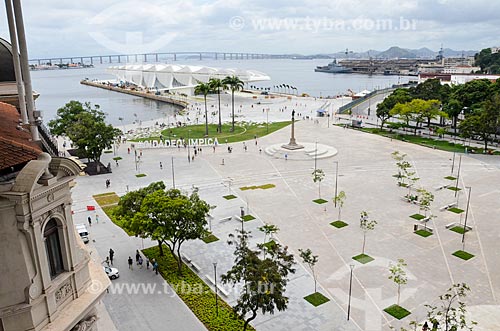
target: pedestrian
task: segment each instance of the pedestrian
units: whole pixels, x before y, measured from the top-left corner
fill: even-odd
[[[116,167],[120,166],[119,165],[118,160],[115,160],[116,164]]]
[[[148,258],[146,256],[146,266],[148,270],[149,268],[150,262]]]
[[[129,155],[130,153],[130,147],[127,149],[128,153]]]
[[[88,220],[87,218],[90,228],[92,224],[92,221],[91,216],[88,216]]]
[[[284,155],[285,159],[286,161],[288,157],[288,155],[287,154]]]
[[[162,169],[163,168],[162,163],[162,162],[159,163],[160,169]]]
[[[133,261],[131,257],[129,255],[128,260],[128,265],[129,269],[133,270]]]
[[[259,148],[259,153],[263,152],[262,151],[262,148]]]
[[[223,158],[222,161],[221,165],[225,165],[224,160]]]
[[[108,178],[105,183],[106,183],[106,188],[109,188],[110,184],[110,180]]]
[[[96,220],[96,224],[100,223],[99,222],[99,216],[100,215],[96,214],[95,219]]]
[[[429,327],[427,321],[423,324],[422,331],[429,331]]]
[[[136,257],[136,263],[139,264],[139,258],[141,257],[139,252],[140,251],[136,250],[136,254],[135,259]]]
[[[113,265],[114,252],[113,249],[110,248],[109,252],[109,256],[111,265]]]
[[[109,256],[107,256],[105,262],[109,268],[110,265],[110,261]]]
[[[153,270],[155,270],[155,273],[158,274],[158,263],[155,261],[153,265]]]
[[[139,258],[138,263],[141,269],[142,269],[143,263],[143,259],[140,255]]]

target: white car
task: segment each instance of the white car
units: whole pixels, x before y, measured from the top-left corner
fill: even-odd
[[[75,227],[78,233],[82,239],[85,244],[87,244],[89,241],[89,235],[88,230],[87,230],[85,225],[83,224],[76,224]]]
[[[113,280],[117,278],[119,278],[119,273],[118,269],[110,267],[104,266],[103,267],[103,268],[107,275],[111,280]]]

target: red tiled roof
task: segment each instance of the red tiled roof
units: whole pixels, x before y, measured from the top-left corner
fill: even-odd
[[[18,111],[14,106],[0,102],[0,171],[6,169],[25,163],[36,158],[43,150],[34,142],[30,141],[31,135],[27,132],[17,129],[20,117]]]

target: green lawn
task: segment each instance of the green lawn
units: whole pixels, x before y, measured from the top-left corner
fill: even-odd
[[[202,238],[202,242],[203,241],[207,244],[214,242],[219,240],[219,238],[214,235],[215,234],[209,233],[207,235]]]
[[[348,226],[348,224],[340,220],[332,222],[329,224],[337,228],[342,228]]]
[[[459,208],[453,207],[454,208],[449,208],[448,211],[458,214],[462,213],[463,211],[464,213],[464,210]]]
[[[452,253],[452,255],[462,259],[464,260],[468,260],[474,257],[474,255],[469,253],[462,250],[455,251],[457,252]]]
[[[411,312],[402,307],[398,305],[392,305],[384,309],[385,312],[397,319],[400,320],[405,317],[411,314]]]
[[[323,204],[328,202],[329,201],[319,198],[321,199],[316,199],[312,201],[316,203],[319,204]]]
[[[183,277],[178,276],[176,261],[166,246],[163,249],[165,256],[160,256],[158,247],[156,246],[143,250],[143,252],[151,261],[154,257],[158,263],[160,273],[176,292],[177,294],[204,325],[209,331],[221,331],[242,330],[244,322],[242,319],[236,317],[231,307],[219,296],[218,299],[218,316],[216,316],[215,293],[198,276],[198,275],[185,266],[183,268]],[[164,307],[166,311],[170,307]],[[254,330],[251,326],[248,330]]]
[[[265,185],[256,186],[252,186],[240,187],[240,190],[244,191],[247,190],[264,189],[268,189],[273,188],[276,186],[273,184],[263,184]]]
[[[102,152],[106,154],[113,153],[113,151],[111,150],[106,150]]]
[[[412,134],[399,134],[394,132],[390,132],[385,129],[380,131],[380,128],[362,128],[361,131],[379,135],[389,138],[395,139],[411,143],[420,145],[425,147],[432,148],[452,152],[465,153],[465,146],[461,144],[445,141],[435,139]],[[474,153],[479,154],[483,153],[484,149],[480,148],[472,148],[467,146],[467,150]],[[500,152],[495,151],[494,155],[499,155]]]
[[[101,207],[111,205],[116,205],[120,199],[118,195],[114,192],[108,192],[110,193],[105,193],[96,195],[92,195],[95,200]]]
[[[143,173],[139,174],[134,175],[138,178],[146,177],[147,175]]]
[[[462,189],[457,187],[451,186],[446,188],[449,190],[454,191],[459,191]]]
[[[255,218],[255,217],[249,214],[247,214],[241,217],[243,221],[247,222],[248,221],[254,220]]]
[[[360,263],[365,264],[370,262],[374,260],[375,259],[365,254],[362,254],[352,257],[352,259],[358,261]]]
[[[276,242],[274,240],[270,240],[270,241],[263,244],[265,248],[266,247],[269,250],[271,250],[274,245],[276,245]]]
[[[122,160],[122,157],[118,156],[119,157],[114,157],[113,160],[117,161]]]
[[[447,176],[443,178],[446,178],[444,179],[451,180],[456,180],[456,177],[451,176]]]
[[[432,235],[433,233],[429,231],[423,230],[425,229],[421,229],[414,232],[414,233],[423,237],[428,237]]]
[[[311,304],[316,307],[329,301],[330,301],[327,297],[322,294],[318,292],[317,292],[304,297],[305,300]]]
[[[259,138],[290,125],[292,121],[286,121],[280,122],[269,123],[269,128],[267,129],[266,123],[254,123],[250,124],[246,123],[235,123],[235,132],[230,132],[232,124],[222,124],[222,133],[217,133],[217,124],[208,124],[208,137],[218,139],[219,144],[223,144],[226,142],[231,143],[249,140],[253,140],[256,135]],[[178,139],[182,138],[187,139],[189,134],[189,138],[193,139],[204,138],[205,136],[205,125],[202,124],[183,127],[167,129],[162,131],[163,139]],[[156,136],[152,137],[139,139],[136,141],[155,140],[159,140],[160,136]]]
[[[237,198],[235,195],[227,195],[222,197],[227,200],[231,200]]]
[[[418,213],[411,215],[410,217],[417,220],[421,220],[425,218],[425,216]]]
[[[455,226],[451,228],[450,229],[450,230],[456,232],[460,234],[464,234],[464,232],[468,232],[468,230],[464,231],[464,227],[462,226]]]

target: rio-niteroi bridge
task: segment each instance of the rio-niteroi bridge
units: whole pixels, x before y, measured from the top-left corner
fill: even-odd
[[[79,56],[47,58],[38,58],[29,60],[29,64],[53,64],[76,63],[87,64],[120,63],[145,63],[150,62],[155,63],[169,61],[176,61],[179,59],[197,59],[202,60],[206,59],[217,60],[241,60],[264,59],[284,59],[293,57],[294,56],[283,54],[246,53],[236,52],[167,52],[163,53],[128,54],[114,55]]]

